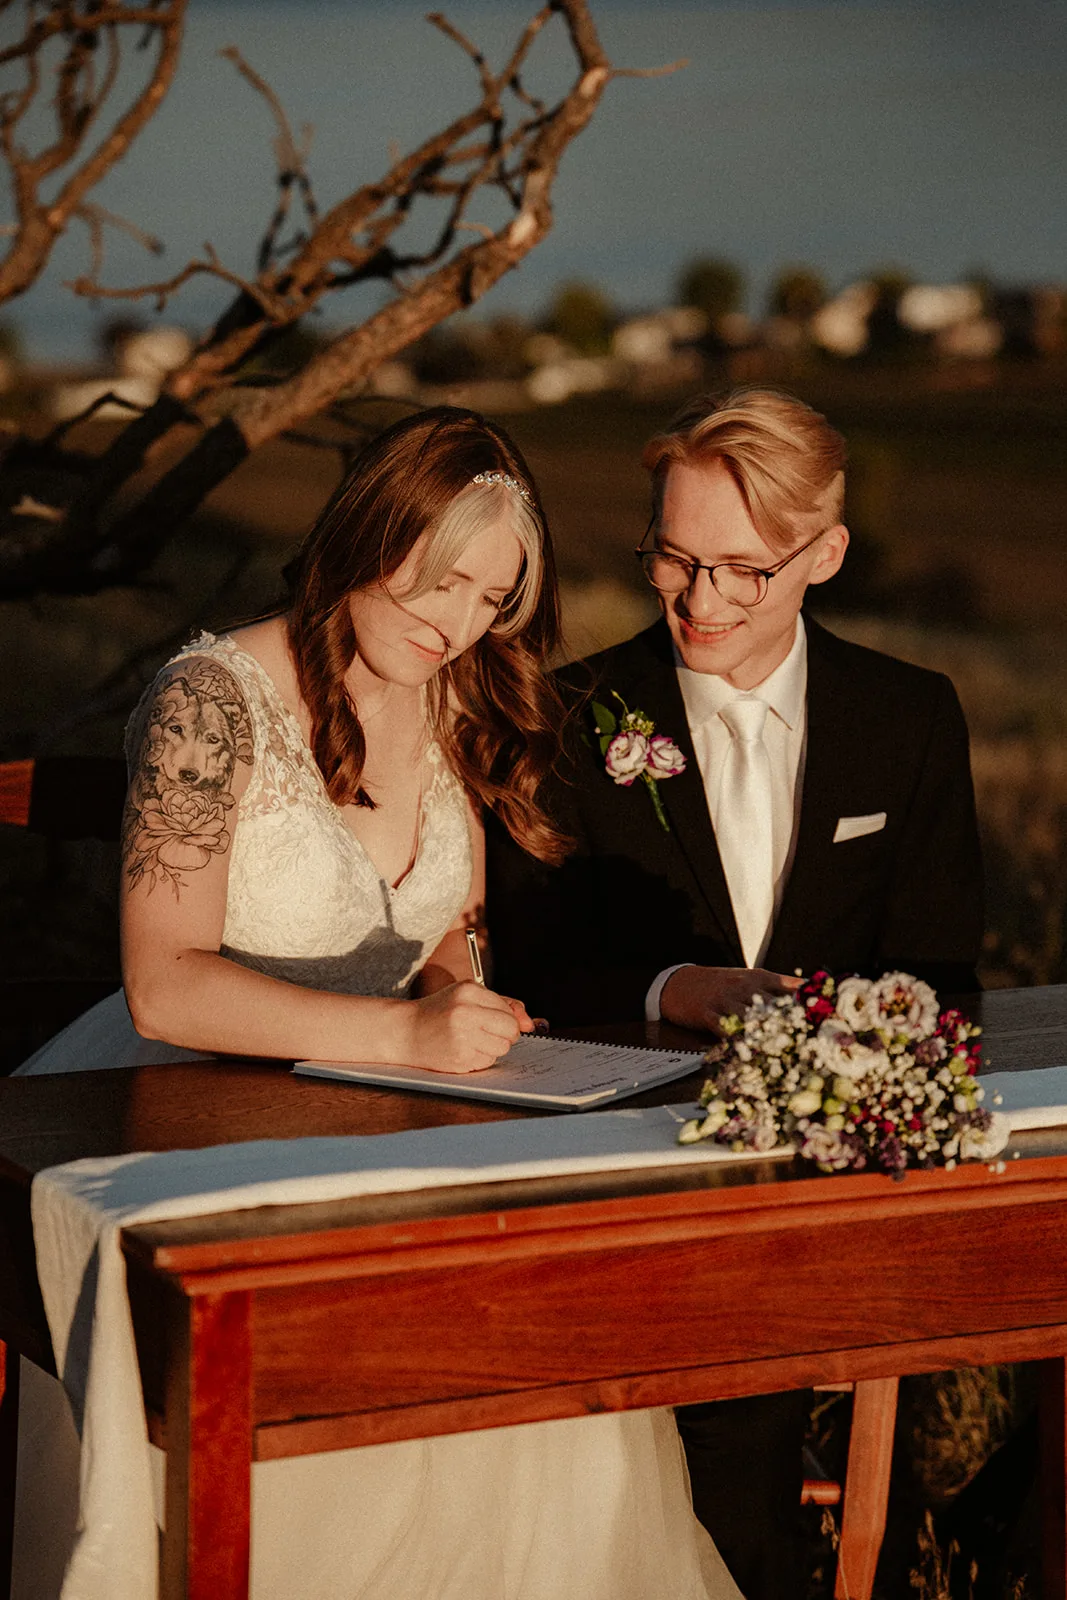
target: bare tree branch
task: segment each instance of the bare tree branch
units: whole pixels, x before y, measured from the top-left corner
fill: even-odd
[[[0,304],[24,292],[40,275],[58,238],[75,216],[88,221],[94,264],[102,242],[97,226],[103,214],[86,210],[86,196],[122,158],[159,107],[177,69],[187,0],[159,0],[147,6],[105,2],[79,6],[67,0],[54,0],[43,15],[30,5],[26,30],[21,40],[0,52],[0,67],[21,63],[26,77],[21,90],[0,95],[0,149],[10,169],[16,219],[13,242],[0,265]],[[120,61],[119,30],[134,25],[159,43],[147,83],[98,144],[86,153],[85,146],[115,87]],[[58,71],[54,110],[56,127],[53,142],[31,155],[20,142],[20,124],[39,95],[41,50],[58,38],[66,45]],[[43,183],[78,160],[51,199],[41,193]],[[95,54],[101,37],[106,41],[106,64],[100,83],[96,81]]]
[[[210,243],[205,243],[204,248],[207,260],[192,260],[170,279],[126,289],[103,287],[87,276],[68,281],[67,286],[78,294],[96,299],[125,300],[155,299],[157,309],[162,310],[169,298],[188,281],[198,275],[210,275],[238,289],[258,306],[264,318],[277,325],[292,320],[289,307],[280,296],[271,295],[259,281],[245,279],[225,268]]]
[[[299,320],[330,291],[375,278],[399,287],[397,273],[432,269],[448,255],[473,194],[484,185],[500,188],[518,213],[522,210],[526,178],[545,158],[530,158],[534,140],[542,139],[548,122],[571,126],[563,145],[584,126],[611,74],[583,0],[563,0],[542,7],[525,27],[503,70],[494,75],[477,48],[440,13],[429,19],[477,64],[482,92],[481,103],[395,162],[383,178],[352,193],[320,218],[309,215],[311,231],[286,266],[271,260],[275,221],[289,203],[283,194],[260,251],[260,269],[254,282],[221,267],[212,257],[192,262],[166,281],[124,289],[105,288],[83,276],[73,286],[80,294],[114,300],[153,297],[160,306],[193,275],[212,274],[240,289],[240,296],[169,384],[170,392],[189,405],[208,400],[262,344]],[[550,113],[523,91],[517,75],[534,41],[557,11],[564,16],[572,41],[583,40],[585,73],[565,100]],[[452,205],[432,247],[417,254],[394,252],[389,240],[409,219],[416,200],[427,196],[451,198]],[[298,154],[287,117],[273,92],[234,49],[224,52],[271,106],[283,146]],[[501,99],[508,94],[535,113],[505,134]],[[516,264],[552,225],[549,211],[546,224],[522,244],[523,234],[510,234],[514,255],[499,271]],[[490,138],[470,144],[469,135],[487,126]],[[445,170],[468,167],[463,177],[444,178]],[[283,162],[278,180],[283,189],[290,181]],[[406,283],[401,292],[409,301],[414,289]]]
[[[439,29],[471,57],[479,72],[484,96],[491,97],[495,91],[495,81],[484,56],[449,19],[439,12],[430,12],[425,19]]]
[[[686,68],[689,64],[688,58],[679,58],[675,61],[659,67],[649,68],[616,68],[612,70],[612,78],[653,79],[668,76]]]
[[[75,209],[74,215],[84,222],[89,230],[92,261],[91,272],[95,276],[102,266],[104,250],[104,227],[109,226],[126,233],[150,253],[160,256],[164,249],[163,242],[129,220],[109,211],[95,203],[84,202]]]
[[[0,598],[47,589],[82,593],[138,578],[173,531],[252,450],[277,436],[309,437],[303,425],[317,415],[351,426],[350,400],[366,393],[372,372],[454,312],[471,306],[545,237],[552,225],[552,190],[565,150],[591,119],[607,85],[616,74],[601,46],[586,0],[549,0],[527,22],[503,67],[496,72],[473,42],[440,13],[428,20],[475,65],[480,96],[476,104],[406,155],[391,155],[388,171],[319,214],[307,170],[310,130],[298,142],[277,95],[233,46],[222,52],[269,108],[275,125],[277,199],[259,247],[254,277],[224,267],[211,247],[164,281],[122,289],[98,282],[101,225],[119,221],[85,203],[83,193],[108,141],[78,169],[82,189],[56,227],[79,211],[93,231],[94,270],[73,285],[79,294],[111,301],[153,297],[160,307],[192,277],[206,273],[232,286],[236,295],[184,364],[169,376],[157,401],[124,427],[97,458],[78,457],[59,432],[36,446],[24,440],[7,454],[9,492],[0,492]],[[17,123],[34,96],[40,42],[63,34],[69,66],[56,142],[69,146],[101,107],[87,55],[69,42],[74,18],[86,21],[87,11],[63,0],[33,25],[10,59],[22,59],[30,88],[0,101],[0,146],[25,194],[16,248],[27,249],[25,216],[36,216],[33,165],[17,148]],[[393,296],[372,315],[273,377],[250,373],[247,365],[340,288],[374,279],[392,288]],[[140,17],[163,41],[150,84],[137,104],[143,115],[147,94],[160,100],[176,59],[185,0],[162,0],[148,8],[103,0],[92,14],[95,31]],[[551,106],[526,87],[521,77],[534,43],[553,21],[561,25],[576,65],[571,87]],[[422,202],[444,203],[444,216],[431,243],[415,250],[402,248],[403,229]],[[504,195],[511,216],[492,228],[472,208],[483,191]],[[297,198],[303,209],[304,231],[284,247],[279,237]],[[165,467],[139,481],[139,474],[156,457]]]
[[[294,186],[299,192],[305,208],[308,225],[313,228],[317,225],[319,212],[306,164],[310,151],[313,130],[310,124],[303,125],[303,142],[297,145],[288,118],[278,97],[262,77],[251,68],[236,47],[230,46],[219,52],[222,57],[230,60],[241,74],[266,101],[274,117],[278,130],[274,145],[278,169],[277,181],[279,189],[278,203],[260,247],[258,265],[261,274],[268,269],[278,250],[277,237],[288,214]]]

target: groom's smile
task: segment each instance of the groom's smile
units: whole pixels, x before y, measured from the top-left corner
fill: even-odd
[[[687,587],[675,593],[659,593],[660,602],[678,654],[689,670],[721,676],[742,691],[758,686],[786,657],[795,637],[796,621],[808,583],[824,581],[838,569],[848,540],[843,527],[829,529],[807,549],[800,548],[818,532],[818,525],[799,527],[792,544],[777,549],[756,528],[738,484],[725,464],[718,459],[707,462],[676,462],[667,469],[655,532],[656,548],[699,564]],[[795,561],[781,567],[767,583],[765,596],[757,605],[744,606],[722,596],[707,568],[718,565],[733,565],[765,572],[775,568],[794,550],[800,551]]]

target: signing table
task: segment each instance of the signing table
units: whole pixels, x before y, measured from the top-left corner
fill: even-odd
[[[473,1184],[195,1216],[128,1226],[121,1235],[149,1433],[167,1452],[164,1600],[243,1600],[247,1592],[251,1461],[484,1427],[996,1362],[1042,1360],[1047,1596],[1067,1596],[1064,1358],[1067,1354],[1067,1129],[1017,1136],[1001,1164],[910,1174],[900,1183],[878,1175],[813,1176],[790,1160],[677,1164]],[[291,1078],[276,1062],[179,1066],[0,1081],[0,1336],[8,1350],[0,1411],[0,1583],[10,1535],[19,1352],[54,1371],[53,1352],[36,1273],[29,1209],[32,1176],[60,1163],[89,1157],[509,1121],[526,1113],[435,1097]],[[1002,1070],[1067,1064],[1067,988],[992,993],[968,1007],[986,1025],[989,1066]],[[630,1106],[692,1100],[699,1077],[648,1093]]]

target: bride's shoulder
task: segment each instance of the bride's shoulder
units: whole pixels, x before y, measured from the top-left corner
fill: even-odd
[[[272,676],[280,669],[291,670],[291,659],[289,651],[287,627],[283,616],[275,615],[259,621],[234,628],[220,638],[220,643],[232,645],[253,658]]]
[[[236,791],[243,788],[255,755],[255,721],[249,704],[253,694],[234,654],[224,648],[225,640],[203,633],[163,666],[135,709],[126,731],[126,749],[131,778],[155,788],[161,783],[201,789]]]
[[[294,692],[299,696],[283,618],[275,617],[218,635],[203,630],[166,663],[146,691],[134,719],[161,696],[172,699],[177,685],[191,699],[199,703],[226,707],[228,715],[246,722],[250,738],[257,725],[270,725],[277,721],[279,700],[292,710]]]

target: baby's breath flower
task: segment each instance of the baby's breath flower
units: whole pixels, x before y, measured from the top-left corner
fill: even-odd
[[[905,974],[888,974],[876,983],[850,978],[838,985],[831,975],[821,972],[790,996],[754,998],[743,1014],[724,1019],[722,1040],[705,1055],[709,1076],[699,1098],[706,1114],[683,1125],[682,1143],[709,1137],[737,1151],[765,1151],[794,1137],[802,1154],[827,1172],[873,1166],[900,1177],[908,1163],[929,1167],[938,1157],[953,1167],[959,1159],[990,1159],[1008,1139],[1005,1119],[981,1108],[984,1091],[976,1079],[979,1031],[957,1012],[938,1013],[932,990]]]

